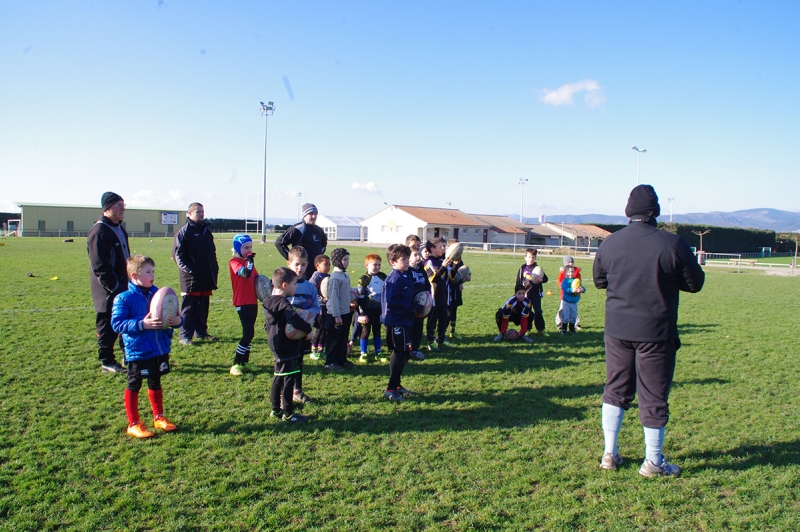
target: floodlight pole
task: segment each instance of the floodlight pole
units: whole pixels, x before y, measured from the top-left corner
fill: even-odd
[[[632,146],[631,149],[635,150],[637,153],[637,187],[640,183],[640,155],[647,152],[647,149],[640,150],[637,146]]]
[[[520,209],[520,223],[524,225],[523,217],[524,195],[524,187],[525,183],[529,180],[526,178],[520,178],[517,184],[521,186],[521,193],[520,202],[521,200]]]
[[[673,205],[675,201],[675,199],[673,198],[668,198],[667,200],[670,204],[670,222],[668,223],[672,224],[673,220]]]
[[[301,220],[300,215],[300,199],[303,193],[299,192],[297,194],[297,216],[298,222]]]
[[[275,108],[274,103],[270,101],[266,105],[264,102],[260,102],[260,110],[265,119],[264,150],[264,163],[263,186],[263,204],[262,227],[261,244],[266,243],[266,228],[267,206],[267,137],[268,117],[273,115]]]

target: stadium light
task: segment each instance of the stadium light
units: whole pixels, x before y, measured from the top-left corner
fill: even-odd
[[[261,244],[266,243],[266,228],[267,206],[267,127],[268,117],[274,115],[275,105],[271,100],[266,104],[262,101],[260,104],[261,115],[265,118],[264,151],[264,163],[263,186],[263,204],[262,229]]]
[[[673,198],[668,198],[667,200],[670,204],[670,224],[672,224],[673,220],[673,205],[675,201],[675,199]]]
[[[528,183],[528,178],[520,178],[517,184],[521,186],[521,195],[520,218],[520,224],[524,224],[523,218],[524,192],[524,186],[527,181]]]
[[[635,145],[630,148],[637,152],[637,187],[640,183],[640,155],[647,152],[647,149],[643,149],[641,150],[636,146]]]

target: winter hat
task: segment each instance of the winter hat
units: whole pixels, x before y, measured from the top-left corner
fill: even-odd
[[[123,200],[123,198],[117,194],[109,191],[104,193],[101,198],[101,207],[103,212],[107,211],[111,207],[118,202]]]
[[[334,267],[344,270],[345,269],[343,266],[342,261],[344,257],[349,255],[349,253],[346,249],[342,248],[335,248],[331,254],[331,261]]]
[[[570,263],[574,263],[574,260],[572,256],[571,256],[568,255],[563,258],[563,265],[565,266],[569,264]]]
[[[303,219],[306,215],[313,213],[317,213],[318,211],[317,207],[313,204],[309,203],[307,203],[302,206],[302,215]]]
[[[238,234],[233,237],[233,251],[237,254],[241,256],[241,250],[243,245],[249,242],[252,242],[252,238],[246,234]]]
[[[660,206],[658,202],[658,198],[654,189],[651,185],[639,185],[631,191],[625,211],[625,215],[630,218],[636,217],[657,218],[660,214]]]

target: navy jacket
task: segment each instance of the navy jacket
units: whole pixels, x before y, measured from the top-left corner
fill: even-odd
[[[180,284],[181,292],[186,293],[216,290],[219,270],[213,236],[208,223],[204,221],[198,224],[187,218],[187,223],[179,229],[175,236],[174,242],[173,257],[180,270]]]
[[[388,328],[391,327],[397,327],[412,326],[414,317],[412,310],[412,306],[414,298],[414,281],[410,273],[406,271],[394,270],[394,268],[385,281],[382,296],[382,316],[384,325]]]

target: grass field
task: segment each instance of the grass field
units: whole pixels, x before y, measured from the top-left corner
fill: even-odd
[[[628,412],[619,443],[627,462],[616,472],[601,471],[602,437],[599,414],[604,377],[603,328],[604,293],[590,286],[591,262],[579,260],[588,289],[579,306],[584,331],[566,338],[553,333],[557,296],[543,299],[548,331],[532,344],[494,344],[494,311],[513,292],[513,279],[522,258],[474,253],[464,256],[474,276],[466,290],[455,348],[408,366],[403,384],[421,395],[400,405],[382,400],[389,367],[376,364],[328,375],[320,364],[306,359],[305,391],[320,402],[301,408],[312,420],[304,427],[270,420],[271,359],[262,329],[256,337],[252,361],[266,370],[243,378],[228,376],[240,330],[226,273],[212,299],[210,330],[220,341],[188,347],[173,346],[174,372],[164,377],[164,404],[180,431],[139,442],[125,436],[124,376],[101,373],[97,361],[85,239],[7,239],[0,252],[0,530],[635,530],[800,530],[800,365],[797,320],[800,309],[800,279],[709,267],[703,292],[682,297],[680,324],[683,346],[679,352],[664,454],[684,469],[679,479],[646,479],[637,474],[645,449],[635,407]],[[132,249],[156,259],[156,285],[178,287],[168,239],[133,239]],[[275,247],[255,245],[257,267],[264,273],[281,264]],[[231,241],[218,240],[219,258],[224,273]],[[555,280],[560,257],[542,259],[545,271]],[[352,272],[357,273],[367,248],[352,248]],[[152,427],[145,393],[139,402],[144,421]]]

